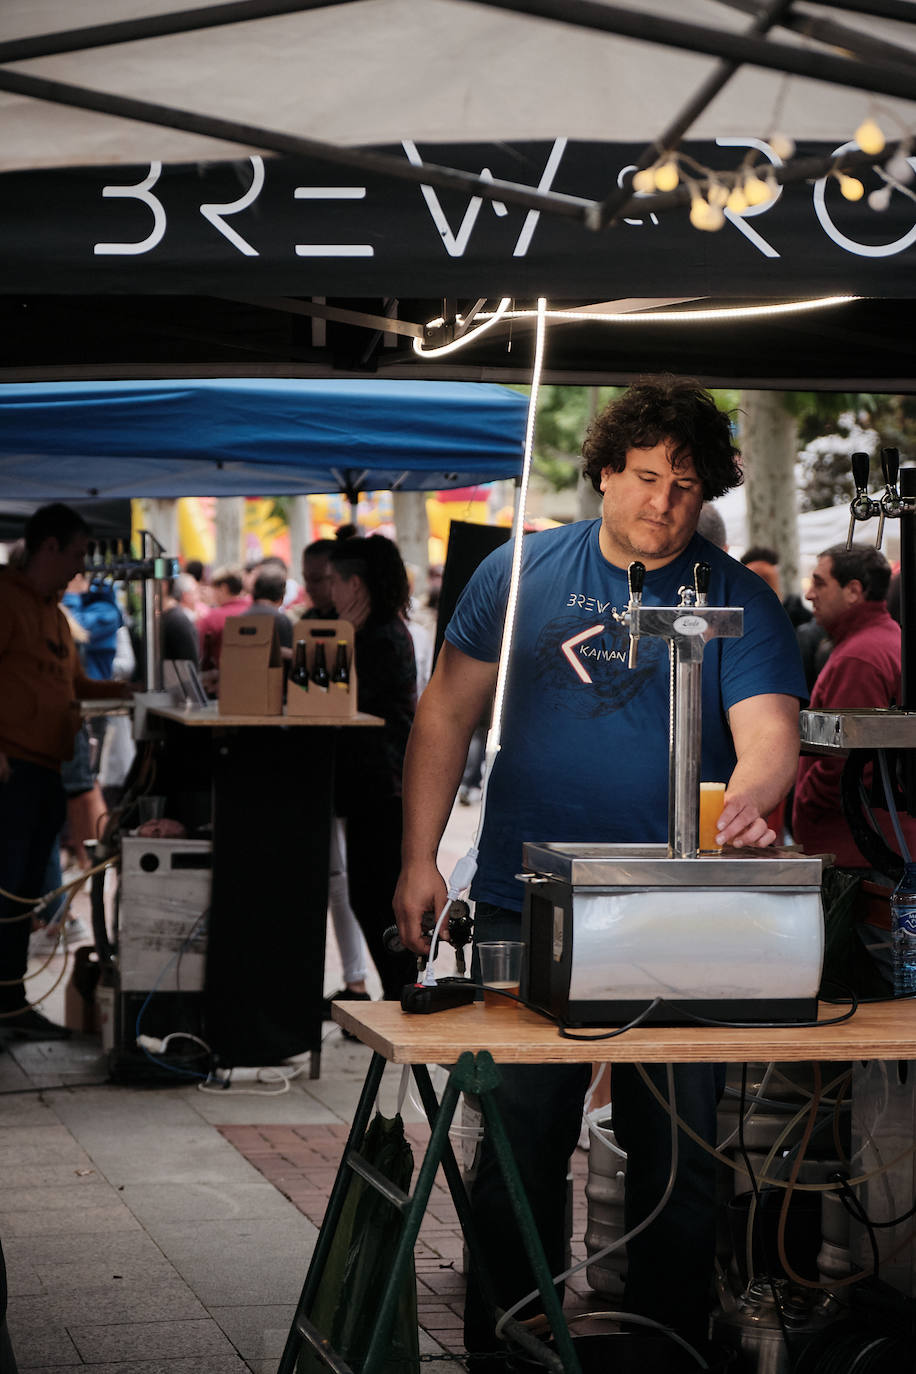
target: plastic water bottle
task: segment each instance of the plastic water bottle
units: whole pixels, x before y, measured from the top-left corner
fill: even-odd
[[[891,926],[893,947],[894,989],[896,996],[916,996],[916,862],[906,863],[903,874],[890,899]]]

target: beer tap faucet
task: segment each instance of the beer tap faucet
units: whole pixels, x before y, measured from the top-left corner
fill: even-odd
[[[646,568],[640,561],[634,561],[628,566],[627,573],[629,593],[629,602],[626,622],[630,625],[628,668],[634,670],[637,664],[639,633],[634,628],[632,611],[641,605]]]
[[[870,460],[866,452],[856,452],[851,455],[852,474],[855,486],[855,496],[850,505],[850,519],[846,544],[847,552],[852,546],[856,521],[866,521],[881,514],[881,504],[868,496],[868,484]]]
[[[882,547],[885,519],[899,519],[903,509],[903,503],[897,487],[899,468],[899,450],[895,447],[888,447],[881,450],[882,471],[885,481],[885,491],[878,502],[880,510],[878,529],[875,548],[879,551]]]
[[[696,607],[705,607],[708,603],[708,593],[711,577],[711,566],[705,562],[699,562],[695,565],[694,574],[696,601]]]

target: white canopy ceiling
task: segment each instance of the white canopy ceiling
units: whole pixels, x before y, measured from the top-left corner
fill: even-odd
[[[345,146],[393,144],[404,138],[443,143],[566,138],[647,142],[657,137],[718,64],[719,58],[466,0],[341,0],[308,10],[12,62],[0,53],[7,70]],[[0,170],[91,164],[224,159],[252,151],[252,147],[0,92]],[[690,126],[689,137],[764,136],[777,129],[799,139],[846,141],[874,105],[868,92],[745,65]],[[4,0],[0,8],[0,43],[72,29],[170,14],[181,7],[175,0]],[[793,50],[878,61],[889,55],[879,45],[892,42],[916,63],[916,27],[813,3],[792,6],[795,15],[841,26],[849,46],[823,44],[776,26],[766,40]],[[641,0],[629,13],[703,25],[723,35],[747,33],[756,4],[734,0]],[[892,136],[916,128],[916,80],[913,100],[882,100]],[[597,1],[567,6],[570,19],[617,8]],[[901,0],[888,0],[890,12],[916,10]],[[220,0],[195,0],[198,10],[221,8]]]

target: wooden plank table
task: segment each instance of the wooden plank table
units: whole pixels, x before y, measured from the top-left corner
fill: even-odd
[[[358,1154],[386,1062],[411,1066],[432,1131],[413,1197],[400,1199],[405,1226],[391,1258],[390,1272],[363,1366],[363,1374],[378,1374],[384,1360],[394,1312],[436,1168],[442,1164],[466,1240],[487,1288],[485,1259],[480,1254],[467,1194],[447,1134],[461,1090],[477,1092],[556,1344],[556,1351],[548,1351],[517,1321],[506,1322],[507,1337],[556,1374],[581,1374],[578,1360],[492,1094],[499,1077],[493,1064],[609,1061],[656,1063],[887,1059],[916,1059],[916,999],[893,1004],[865,1004],[841,1024],[826,1024],[843,1014],[843,1008],[822,1004],[817,1025],[810,1027],[639,1027],[602,1040],[597,1031],[582,1031],[583,1040],[561,1037],[555,1024],[522,1007],[489,1008],[477,1003],[429,1015],[404,1013],[396,1002],[333,1003],[333,1018],[374,1051],[366,1080],[278,1372],[292,1374],[306,1345],[339,1361],[339,1353],[328,1350],[328,1338],[311,1323],[311,1313],[344,1204],[352,1170],[372,1179]],[[435,1099],[427,1065],[439,1063],[453,1066],[440,1102]]]
[[[698,1026],[637,1027],[611,1039],[572,1040],[561,1037],[553,1023],[521,1007],[489,1009],[478,1003],[428,1015],[405,1014],[395,1002],[333,1003],[333,1018],[392,1064],[453,1063],[461,1052],[487,1050],[497,1063],[610,1062],[732,1062],[881,1060],[916,1059],[916,998],[895,1003],[861,1004],[850,1019],[838,1025],[822,1025],[805,1029],[789,1027],[728,1029]],[[819,1021],[828,1021],[842,1014],[844,1007],[820,1004]],[[590,1037],[601,1033],[593,1029],[577,1032]]]

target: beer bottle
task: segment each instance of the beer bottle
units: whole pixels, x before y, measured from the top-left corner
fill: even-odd
[[[330,682],[326,661],[324,644],[319,640],[315,646],[311,678],[313,683],[322,691],[328,691]]]
[[[296,643],[293,669],[290,675],[290,681],[303,689],[307,691],[309,686],[309,678],[306,653],[307,648],[305,639],[299,639]]]
[[[339,690],[345,692],[349,691],[350,674],[347,653],[347,645],[345,640],[338,640],[335,666],[331,678],[333,685]]]

